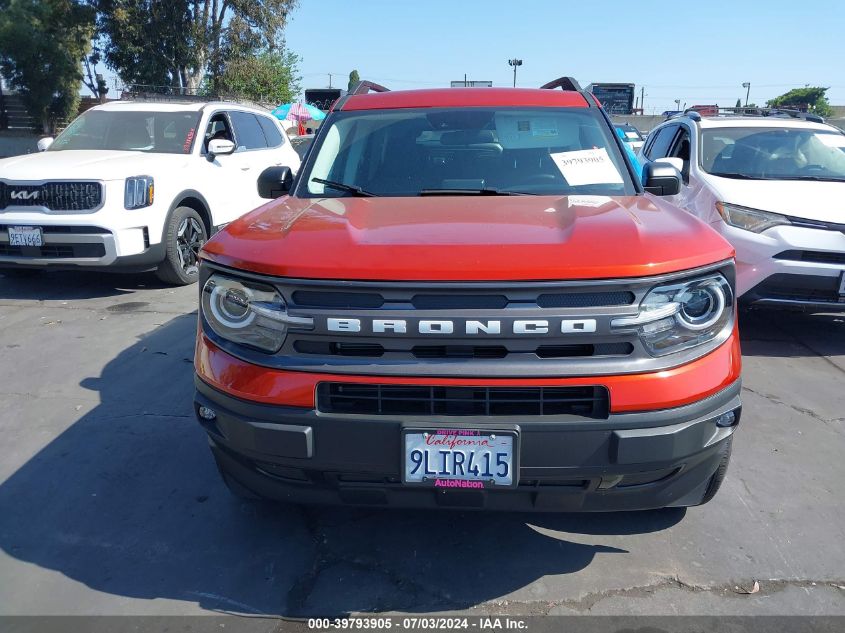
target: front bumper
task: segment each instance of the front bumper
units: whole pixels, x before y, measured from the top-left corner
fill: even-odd
[[[221,468],[243,486],[263,497],[292,502],[428,508],[446,507],[525,511],[591,511],[634,510],[693,505],[699,501],[724,455],[740,417],[740,380],[704,399],[680,407],[636,413],[613,413],[603,420],[526,416],[507,420],[497,417],[372,416],[325,414],[310,408],[259,404],[226,395],[196,377],[195,407],[213,408],[217,417],[211,421],[196,416],[207,432],[214,457]],[[438,429],[513,430],[519,434],[519,484],[510,489],[438,489],[405,485],[401,481],[401,434],[405,427]],[[717,426],[715,419],[733,410],[736,422],[730,427]]]
[[[741,303],[785,307],[795,307],[818,311],[845,311],[845,292],[842,288],[842,279],[845,272],[845,232],[797,226],[778,226],[758,234],[729,226],[720,221],[714,225],[736,249],[737,295]]]

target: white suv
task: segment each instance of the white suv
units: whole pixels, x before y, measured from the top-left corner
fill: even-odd
[[[263,110],[225,102],[183,102],[121,101],[98,106],[79,116],[51,143],[45,138],[38,145],[47,151],[0,160],[0,269],[107,267],[112,270],[156,270],[160,279],[172,284],[191,284],[197,280],[197,252],[207,238],[219,228],[265,202],[258,196],[257,179],[263,169],[281,164],[296,172],[301,162],[279,122]]]
[[[790,113],[761,111],[758,115],[702,116],[695,111],[669,119],[651,132],[639,156],[642,161],[671,162],[682,172],[683,184],[679,194],[670,198],[674,203],[707,222],[736,247],[737,295],[746,304],[798,307],[810,311],[845,311],[845,134],[815,117]]]

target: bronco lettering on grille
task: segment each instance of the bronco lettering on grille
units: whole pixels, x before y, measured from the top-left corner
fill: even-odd
[[[505,329],[502,320],[469,320],[457,323],[452,320],[420,320],[411,322],[410,327],[407,319],[378,319],[370,320],[354,318],[326,318],[326,327],[329,332],[388,334],[407,334],[410,330],[421,335],[450,335],[457,334],[478,336],[507,334],[522,335],[537,335],[555,333],[591,333],[596,331],[596,319],[562,319],[559,325],[554,325],[547,319],[516,319],[505,322]]]

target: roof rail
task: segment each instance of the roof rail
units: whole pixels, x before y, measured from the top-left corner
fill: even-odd
[[[583,92],[583,91],[578,82],[574,78],[567,76],[563,76],[549,82],[539,87],[542,89],[550,89],[561,88],[562,90],[571,91]]]
[[[370,92],[388,92],[389,89],[379,84],[365,80],[357,82],[348,93],[348,95],[359,95],[366,94]]]
[[[541,86],[540,89],[553,89],[560,88],[565,91],[573,91],[577,92],[585,99],[588,108],[596,107],[596,102],[591,94],[583,90],[577,80],[572,77],[567,76],[563,76],[549,82]]]
[[[785,117],[802,119],[813,122],[824,123],[824,118],[816,114],[792,109],[749,106],[747,107],[717,107],[717,114],[703,113],[694,107],[688,108],[682,113],[669,116],[667,120],[671,118],[686,117],[690,118],[694,120],[699,120],[703,117],[735,116],[744,117]]]
[[[389,89],[379,84],[364,80],[354,85],[349,91],[334,102],[330,108],[330,111],[341,111],[347,101],[351,96],[364,95],[370,92],[389,92]]]

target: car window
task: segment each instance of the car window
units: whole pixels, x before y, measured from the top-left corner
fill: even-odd
[[[212,140],[225,140],[234,141],[227,117],[224,113],[220,112],[215,114],[210,118],[206,129],[203,153],[207,153],[208,143]]]
[[[56,139],[48,151],[79,150],[111,150],[138,151],[152,153],[190,153],[198,124],[199,114],[195,112],[161,112],[130,110],[89,110],[73,121]]]
[[[268,117],[256,115],[265,137],[268,147],[274,148],[283,145],[284,139],[275,122]]]
[[[810,128],[786,128],[737,127],[733,128],[711,129],[702,131],[701,169],[715,175],[758,179],[819,180],[845,181],[845,137],[839,133]]]
[[[646,155],[649,159],[654,159],[666,157],[673,139],[678,128],[678,124],[674,124],[661,128],[655,133],[654,140],[650,139],[649,146]]]
[[[251,113],[238,111],[229,112],[235,132],[236,152],[267,148],[267,141],[260,125],[257,120],[255,115]]]
[[[597,109],[555,108],[501,108],[436,108],[358,111],[341,112],[334,116],[329,128],[319,136],[319,144],[310,149],[307,170],[302,180],[306,195],[337,196],[349,194],[315,179],[359,187],[376,195],[394,196],[445,195],[454,191],[493,189],[504,192],[550,195],[590,194],[601,195],[630,195],[636,190],[611,129]]]
[[[680,130],[675,139],[668,156],[679,158],[683,161],[683,167],[681,171],[684,182],[688,182],[689,178],[690,166],[691,144],[689,131],[685,126],[681,125]]]

